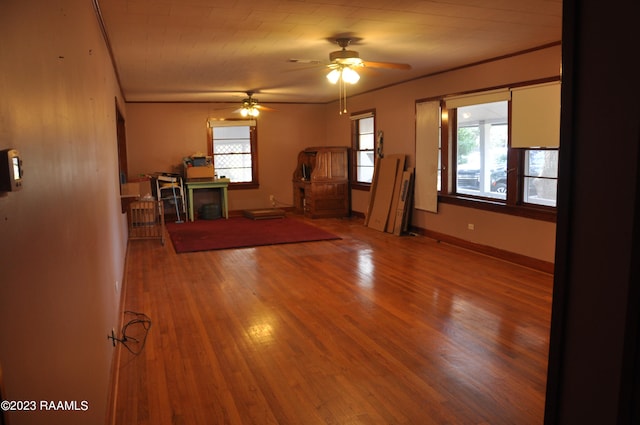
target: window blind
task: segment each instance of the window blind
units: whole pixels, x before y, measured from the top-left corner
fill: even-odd
[[[437,187],[438,169],[438,160],[440,136],[440,101],[433,101],[429,102],[416,103],[416,161],[415,176],[414,199],[414,208],[436,213],[437,211],[437,201],[438,191]]]
[[[512,89],[512,133],[511,148],[525,148],[542,147],[555,148],[559,147],[560,123],[560,82],[555,82]]]
[[[467,106],[502,101],[507,101],[511,99],[511,94],[509,90],[505,88],[506,89],[501,89],[481,92],[457,96],[446,97],[445,102],[447,109],[450,109]]]
[[[257,120],[208,120],[208,125],[210,128],[217,127],[246,126],[256,126]]]

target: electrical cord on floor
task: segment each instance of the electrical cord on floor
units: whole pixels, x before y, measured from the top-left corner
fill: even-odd
[[[114,333],[107,338],[112,340],[114,347],[116,342],[120,342],[125,348],[133,354],[136,355],[140,354],[144,348],[149,331],[151,327],[151,319],[147,316],[145,314],[132,311],[125,311],[125,314],[134,315],[135,317],[124,324],[121,331],[122,337],[118,338]],[[136,335],[136,337],[132,336],[132,327],[141,327],[144,332],[142,336]]]

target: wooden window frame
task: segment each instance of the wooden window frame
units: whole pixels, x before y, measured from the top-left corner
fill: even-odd
[[[257,124],[250,127],[250,140],[252,175],[252,182],[230,182],[228,188],[230,190],[253,189],[259,188],[258,157]],[[213,148],[214,141],[213,138],[213,125],[207,125],[207,154],[213,158],[214,157]],[[239,122],[246,120],[238,120]]]
[[[557,213],[556,207],[533,204],[523,202],[524,174],[524,154],[527,149],[523,148],[512,148],[510,142],[511,130],[511,103],[509,100],[508,109],[509,140],[507,158],[507,195],[505,200],[490,198],[468,194],[456,193],[456,175],[457,169],[456,165],[457,125],[457,108],[449,109],[442,108],[448,119],[446,125],[443,122],[442,131],[442,155],[441,159],[443,171],[441,179],[441,190],[438,196],[438,201],[443,203],[529,218],[543,221],[556,222]]]
[[[352,117],[351,121],[351,156],[350,173],[351,189],[358,190],[369,191],[371,187],[371,183],[357,181],[358,152],[359,142],[358,136],[359,134],[359,118],[353,119]],[[375,156],[377,155],[376,150],[376,138],[377,130],[376,109],[370,109],[368,110],[360,111],[352,114],[353,117],[364,116],[361,118],[373,117],[374,123],[373,133],[374,135],[374,147],[373,151]],[[374,163],[374,174],[375,172],[375,161]]]

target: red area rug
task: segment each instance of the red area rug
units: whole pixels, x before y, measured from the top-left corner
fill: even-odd
[[[291,218],[286,218],[258,220],[249,219],[244,217],[234,217],[229,219],[203,220],[181,223],[167,223],[166,226],[175,249],[177,253],[249,247],[280,244],[341,239],[338,236],[299,220]]]

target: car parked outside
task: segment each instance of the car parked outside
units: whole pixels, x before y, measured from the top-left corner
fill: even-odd
[[[500,169],[491,172],[490,179],[490,190],[493,192],[502,193],[506,193],[507,185],[507,176],[506,169]]]
[[[457,188],[469,190],[480,190],[480,169],[459,169],[457,175]],[[506,193],[506,184],[507,182],[506,169],[502,168],[503,169],[496,169],[491,171],[490,176],[490,191],[500,193]]]

